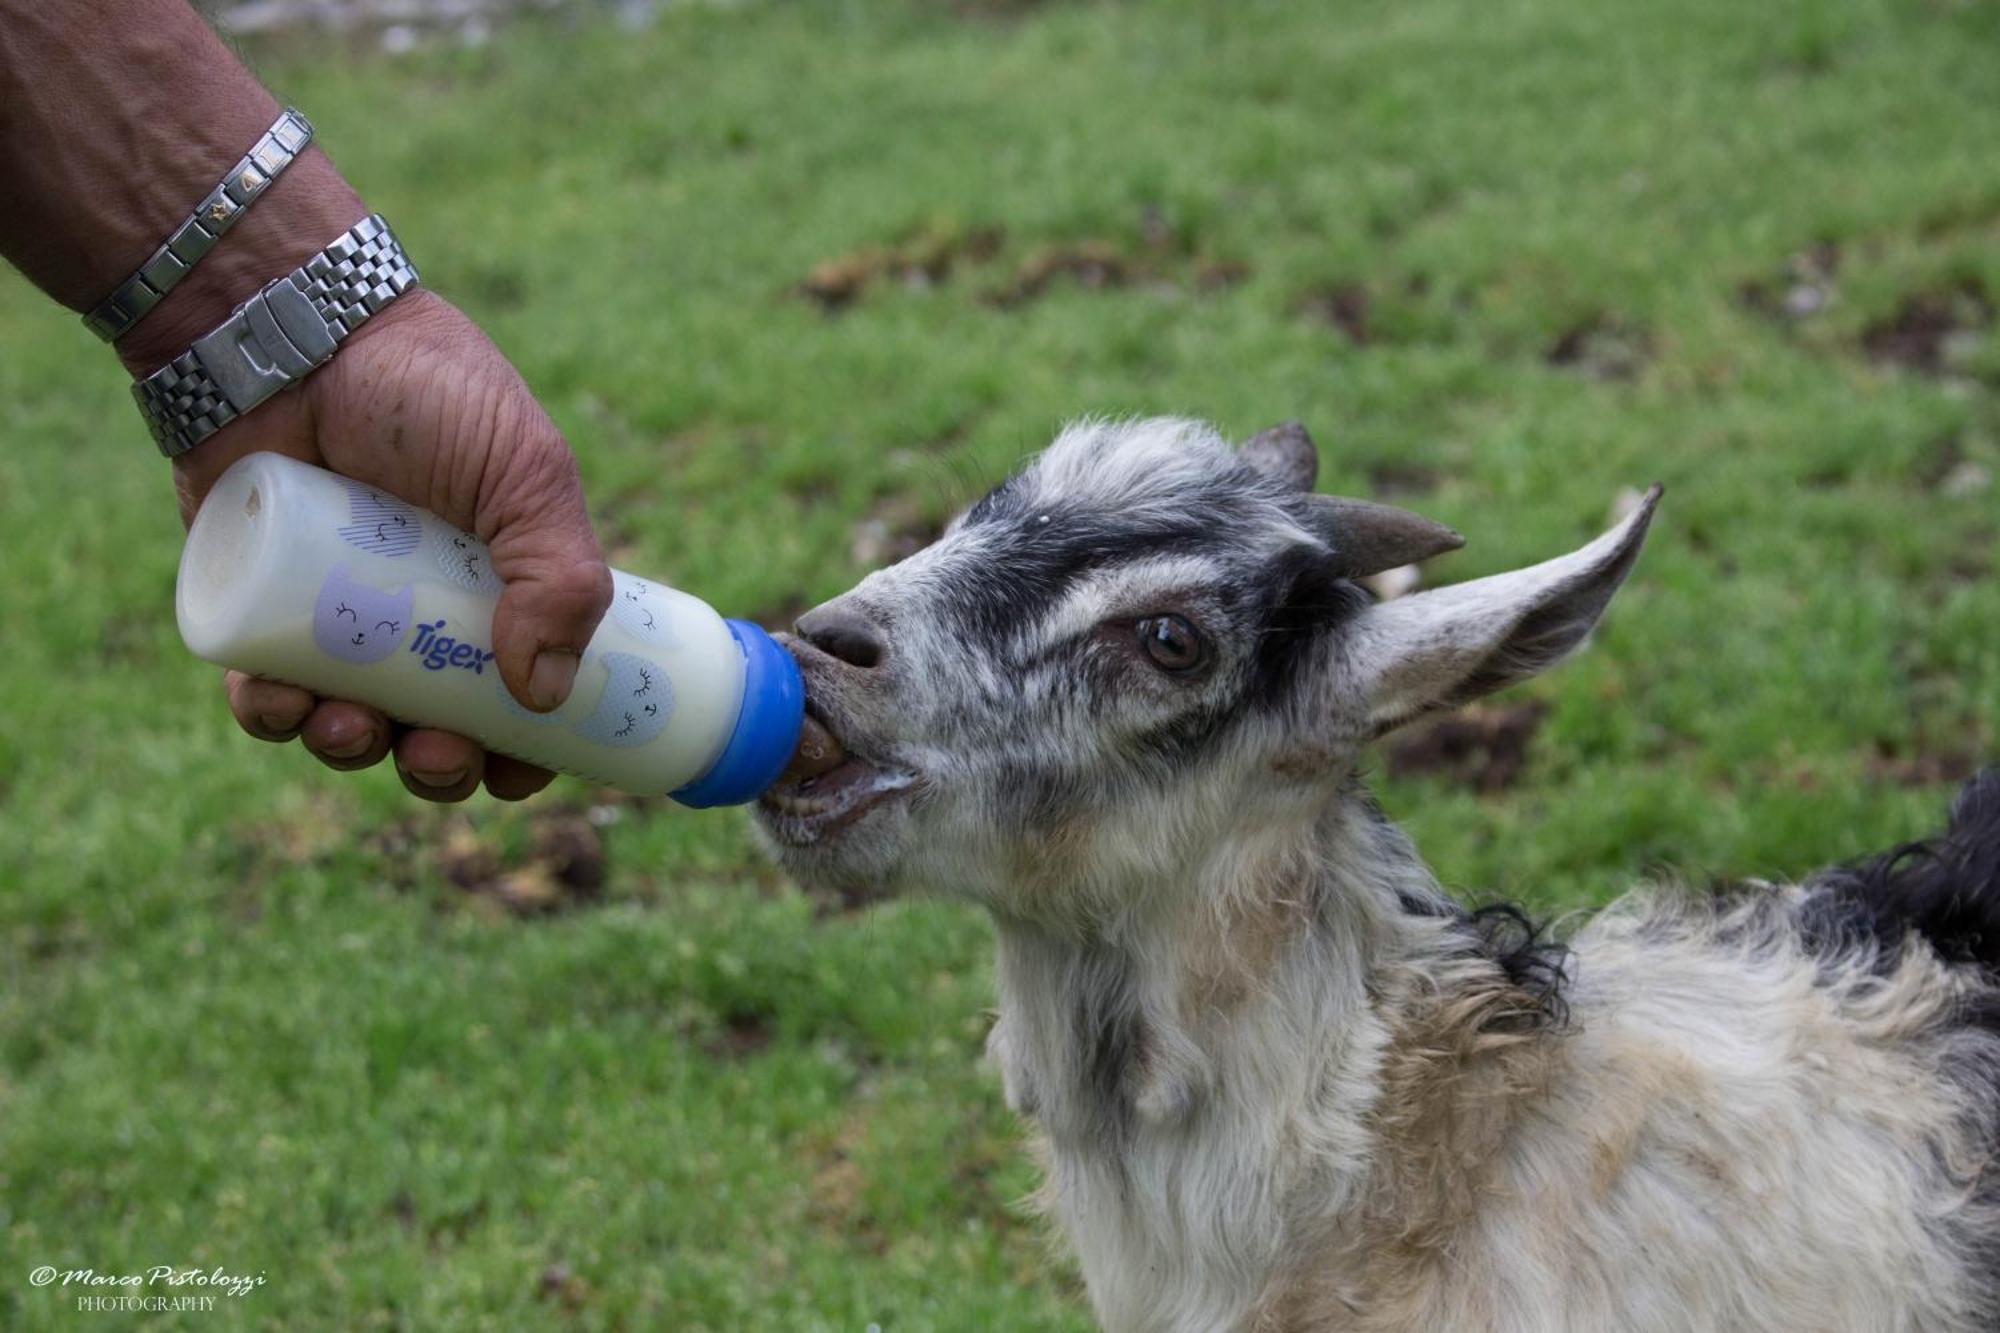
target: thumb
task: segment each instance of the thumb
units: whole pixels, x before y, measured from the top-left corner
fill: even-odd
[[[537,410],[528,438],[511,448],[495,450],[481,483],[476,527],[490,548],[493,570],[505,583],[493,622],[494,650],[504,683],[515,698],[537,712],[551,711],[569,697],[582,653],[612,598],[612,580],[586,511],[573,456],[550,421]]]

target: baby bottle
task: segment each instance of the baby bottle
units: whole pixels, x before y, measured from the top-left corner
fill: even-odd
[[[571,696],[552,713],[534,714],[509,695],[491,652],[491,625],[501,586],[483,541],[375,488],[281,455],[256,452],[231,465],[208,494],[189,533],[179,569],[176,620],[187,647],[207,661],[330,696],[367,703],[404,722],[458,732],[491,750],[637,794],[668,794],[685,805],[703,807],[750,801],[775,781],[794,751],[803,722],[803,687],[792,656],[755,624],[723,618],[698,598],[615,569],[612,607],[583,653]]]

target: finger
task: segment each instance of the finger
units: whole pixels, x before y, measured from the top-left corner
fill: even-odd
[[[224,673],[225,689],[232,713],[243,730],[258,739],[277,742],[288,741],[296,735],[317,702],[310,692],[296,687],[256,678],[230,669]]]
[[[493,569],[505,583],[494,618],[494,651],[506,687],[525,706],[544,713],[560,705],[569,695],[581,656],[613,595],[610,575],[589,522],[573,458],[551,422],[522,391],[525,433],[512,447],[496,451],[490,466],[500,470],[484,479],[478,524],[491,549]]]
[[[363,705],[342,701],[322,701],[308,716],[299,733],[306,748],[329,767],[343,771],[359,770],[377,764],[389,751],[392,733],[388,719],[378,712]]]
[[[484,778],[487,792],[499,801],[519,801],[546,788],[556,776],[553,772],[504,755],[490,753],[486,756]]]
[[[419,797],[437,802],[453,802],[463,800],[478,788],[483,771],[484,753],[473,741],[452,733],[418,727],[407,732],[395,743],[396,766],[406,788]]]

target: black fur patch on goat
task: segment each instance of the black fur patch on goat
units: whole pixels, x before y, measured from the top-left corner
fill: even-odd
[[[1235,465],[1213,476],[1185,483],[1165,502],[1108,505],[1041,494],[1030,473],[1018,473],[988,491],[965,513],[962,528],[982,531],[988,538],[979,558],[997,572],[993,579],[969,581],[956,609],[970,627],[992,633],[1010,632],[1028,615],[1059,597],[1078,577],[1093,570],[1162,554],[1198,554],[1241,558],[1240,533],[1272,520],[1275,506],[1287,494],[1246,466]]]
[[[1904,845],[1867,860],[1816,876],[1799,911],[1799,929],[1811,947],[1828,959],[1873,947],[1878,971],[1892,970],[1913,935],[1922,938],[1946,963],[1979,969],[2000,980],[2000,766],[1984,770],[1964,784],[1954,800],[1946,831],[1939,837]],[[2000,1236],[1984,1235],[1966,1239],[1968,1263],[1986,1277],[1988,1309],[2000,1310]],[[1963,1026],[2000,1032],[2000,1000],[1990,991],[1958,1013]],[[2000,1098],[2000,1070],[1985,1062],[1957,1072],[1969,1085],[1987,1087],[1989,1098]],[[1989,1166],[1971,1184],[1974,1195],[1990,1203],[2000,1202],[2000,1170]],[[1985,1121],[1989,1142],[2000,1141],[2000,1123]]]
[[[1493,959],[1511,983],[1536,1002],[1531,1014],[1535,1025],[1566,1026],[1569,1011],[1563,989],[1568,979],[1569,947],[1549,935],[1546,923],[1535,922],[1524,910],[1512,904],[1495,903],[1469,911],[1467,919],[1487,955]]]
[[[1813,880],[1798,917],[1801,933],[1816,950],[1832,955],[1874,945],[1884,968],[1891,966],[1911,934],[1921,937],[1948,963],[1981,967],[2000,976],[2000,768],[1989,768],[1965,783],[1954,801],[1947,830],[1938,838],[1906,844],[1868,860],[1822,873]],[[1978,1016],[1982,1023],[2000,1030],[2000,1011]]]
[[[1560,1029],[1568,1024],[1568,1005],[1564,990],[1569,979],[1567,965],[1571,952],[1567,945],[1549,935],[1546,923],[1538,923],[1521,907],[1508,903],[1493,903],[1469,910],[1444,897],[1420,898],[1405,893],[1398,899],[1404,911],[1414,914],[1450,918],[1462,928],[1468,949],[1492,961],[1511,984],[1533,1003],[1518,1016],[1524,1025]]]
[[[968,628],[989,638],[1009,635],[1061,596],[1078,578],[1090,571],[1159,554],[1200,552],[1216,546],[1210,528],[1219,520],[1203,513],[1148,521],[1051,505],[1033,513],[1017,512],[1019,505],[1003,502],[988,505],[1005,487],[981,500],[966,517],[965,527],[986,529],[989,540],[978,558],[993,571],[992,577],[955,579],[949,608]]]
[[[1095,1134],[1122,1141],[1130,1132],[1133,1088],[1147,1058],[1148,1035],[1134,994],[1131,961],[1115,950],[1101,946],[1089,946],[1079,959],[1077,992],[1082,1000],[1074,1012],[1075,1037],[1082,1054],[1085,1100]]]
[[[1305,547],[1279,558],[1269,574],[1276,598],[1266,613],[1262,636],[1253,664],[1247,700],[1255,706],[1272,709],[1291,697],[1297,677],[1324,635],[1336,629],[1370,604],[1370,597],[1359,586],[1339,575],[1325,556]]]

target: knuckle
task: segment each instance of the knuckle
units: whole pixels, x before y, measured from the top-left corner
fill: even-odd
[[[528,395],[524,385],[518,387],[495,406],[493,437],[499,452],[489,461],[494,470],[491,492],[493,507],[502,521],[574,522],[581,527],[583,516],[580,479],[574,455],[541,408]]]
[[[593,617],[601,616],[608,608],[614,595],[614,583],[608,566],[599,558],[569,565],[561,580],[563,592],[579,606],[588,606]]]

